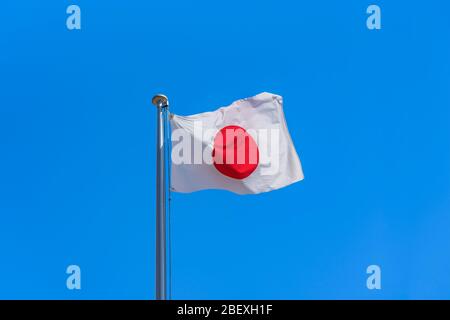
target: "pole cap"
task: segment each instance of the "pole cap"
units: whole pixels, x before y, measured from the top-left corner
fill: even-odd
[[[152,104],[153,104],[157,107],[167,107],[169,104],[168,97],[162,94],[156,94],[152,99]]]

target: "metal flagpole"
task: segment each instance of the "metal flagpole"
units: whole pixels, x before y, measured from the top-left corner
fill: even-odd
[[[168,100],[166,96],[161,94],[158,94],[153,97],[152,102],[157,108],[157,138],[156,161],[156,300],[166,300],[166,186],[165,163],[165,120],[166,112],[169,106]]]

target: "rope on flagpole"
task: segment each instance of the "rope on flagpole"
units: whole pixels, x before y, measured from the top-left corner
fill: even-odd
[[[165,126],[167,134],[166,135],[166,146],[167,158],[166,156],[168,175],[168,187],[169,185],[168,192],[168,246],[169,280],[169,286],[168,290],[169,296],[169,300],[172,300],[172,238],[171,215],[172,190],[171,181],[171,141],[170,126],[170,122],[169,118],[171,114],[167,109],[166,112],[166,126]]]

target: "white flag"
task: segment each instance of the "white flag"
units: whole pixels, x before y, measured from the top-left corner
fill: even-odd
[[[207,112],[189,116],[180,116],[171,114],[170,121],[172,132],[172,152],[171,187],[173,191],[187,193],[205,189],[223,189],[239,194],[253,194],[270,191],[281,188],[303,179],[303,174],[301,164],[287,128],[282,105],[282,96],[267,93],[262,93],[253,97],[239,100],[226,107],[222,107],[212,112]]]

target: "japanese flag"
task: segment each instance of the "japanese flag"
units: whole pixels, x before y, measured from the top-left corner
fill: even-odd
[[[281,96],[268,93],[261,93],[256,96],[236,101],[230,105],[213,111],[188,116],[170,115],[172,148],[171,157],[172,162],[171,171],[171,187],[172,191],[187,193],[207,189],[223,189],[239,194],[256,194],[281,188],[303,179],[302,167],[289,133],[283,111],[283,102]]]

